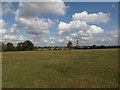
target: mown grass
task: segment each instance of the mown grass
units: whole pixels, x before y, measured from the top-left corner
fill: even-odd
[[[118,86],[118,53],[117,49],[102,49],[98,50],[83,50],[53,51],[35,51],[7,52],[3,52],[3,78],[2,76],[3,82],[3,88],[109,88],[109,87],[113,88]]]

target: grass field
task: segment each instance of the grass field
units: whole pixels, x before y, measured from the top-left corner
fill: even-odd
[[[106,88],[110,87],[112,88],[117,87],[118,83],[117,84],[118,78],[118,53],[117,49],[102,49],[100,50],[85,50],[57,51],[34,51],[8,52],[3,52],[3,84],[3,88]]]

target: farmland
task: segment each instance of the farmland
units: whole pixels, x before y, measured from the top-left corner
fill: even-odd
[[[108,88],[117,87],[118,83],[117,84],[118,78],[118,50],[116,49],[90,49],[86,50],[68,50],[48,51],[23,51],[7,52],[3,52],[3,57],[2,62],[3,68],[2,81],[3,88]]]

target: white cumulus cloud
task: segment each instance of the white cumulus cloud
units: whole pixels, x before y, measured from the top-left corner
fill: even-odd
[[[77,20],[76,21],[72,21],[68,23],[62,22],[59,23],[58,28],[58,34],[61,35],[66,34],[72,31],[77,30],[85,30],[89,28],[89,27],[86,22]]]
[[[21,18],[20,17],[19,22],[21,22],[23,26],[26,30],[28,33],[38,35],[44,35],[49,33],[49,29],[54,22],[49,19],[41,18],[37,18],[27,19]]]
[[[72,16],[73,20],[87,21],[85,22],[90,23],[96,23],[94,24],[99,23],[106,23],[110,20],[109,15],[111,14],[107,13],[104,13],[102,12],[90,14],[86,11],[84,11],[80,13],[76,13]]]
[[[7,33],[7,30],[4,28],[7,23],[2,19],[0,19],[0,36],[2,36],[2,35]]]
[[[91,24],[90,29],[87,30],[87,33],[92,34],[103,33],[104,31],[102,28],[94,25],[92,25]]]
[[[50,0],[50,2],[30,2],[32,3],[28,2],[20,2],[19,5],[19,9],[17,9],[16,13],[15,20],[20,22],[22,24],[22,28],[25,28],[27,32],[28,33],[36,35],[40,35],[44,36],[44,35],[49,33],[49,29],[53,24],[55,22],[49,19],[43,18],[38,18],[39,15],[44,14],[49,14],[64,15],[66,11],[67,6],[65,6],[64,2],[61,0],[58,2],[57,2]]]
[[[38,15],[48,13],[60,15],[64,15],[66,11],[66,7],[67,8],[64,3],[63,1],[58,1],[60,2],[38,2],[40,3],[36,2],[21,2],[19,5],[20,9],[17,10],[16,14],[16,18],[21,18],[19,17],[26,18],[32,18],[38,16]]]

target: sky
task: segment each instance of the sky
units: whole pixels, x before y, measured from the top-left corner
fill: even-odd
[[[72,42],[75,47],[76,43],[77,38],[78,38],[80,46],[85,45],[117,45],[118,43],[118,7],[117,2],[68,2],[64,2],[60,0],[60,2],[9,2],[3,2],[2,5],[2,18],[0,18],[0,22],[1,28],[0,33],[2,38],[0,41],[5,42],[3,43],[11,42],[15,44],[13,45],[17,45],[17,43],[23,42],[26,40],[31,40],[34,44],[36,46],[66,46],[66,44],[70,41]]]

